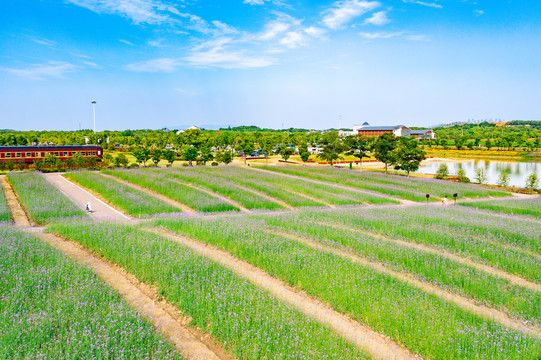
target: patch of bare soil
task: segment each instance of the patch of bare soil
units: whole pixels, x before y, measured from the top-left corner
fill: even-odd
[[[0,182],[14,221],[17,226],[26,227],[33,225],[22,206],[20,201],[14,190],[8,180],[6,176],[0,177]]]
[[[400,359],[418,359],[420,358],[390,339],[361,324],[349,317],[336,311],[329,306],[271,276],[262,270],[247,263],[216,247],[204,244],[189,238],[158,229],[149,229],[149,231],[159,234],[190,248],[200,254],[228,268],[240,276],[247,279],[254,284],[266,290],[277,298],[294,307],[306,315],[327,326],[355,345],[364,350],[373,357],[377,359],[393,360]]]
[[[159,199],[171,205],[180,209],[184,212],[197,212],[193,209],[184,204],[181,203],[168,197],[158,193],[154,191],[139,185],[130,182],[107,174],[99,173],[103,176],[116,181],[132,188],[139,190]]]
[[[146,284],[141,282],[134,276],[128,273],[117,265],[109,262],[92,253],[74,241],[66,240],[54,235],[40,231],[36,233],[41,239],[76,261],[88,267],[93,271],[105,282],[121,294],[128,304],[148,320],[171,342],[184,358],[189,359],[216,360],[229,360],[233,359],[211,336],[189,325],[191,319],[183,315],[176,307],[162,299],[158,294],[155,289]]]
[[[289,233],[282,231],[269,229],[268,232],[300,242],[315,249],[330,253],[351,261],[373,269],[379,273],[386,274],[400,281],[410,285],[422,291],[436,296],[445,301],[453,304],[463,309],[479,316],[487,320],[491,320],[519,332],[541,338],[541,328],[534,326],[512,318],[503,312],[483,305],[477,305],[475,301],[443,289],[426,282],[420,280],[413,275],[399,272],[390,269],[382,264],[374,262],[350,252],[325,245],[312,239]]]

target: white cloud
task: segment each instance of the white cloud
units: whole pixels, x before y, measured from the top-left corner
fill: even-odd
[[[381,11],[373,14],[373,16],[366,20],[365,23],[374,25],[379,26],[387,24],[391,21],[390,20],[387,16],[387,11]]]
[[[485,12],[482,10],[477,9],[473,11],[474,15],[479,16],[484,15]]]
[[[164,39],[158,39],[154,40],[151,40],[147,42],[148,45],[154,47],[163,47],[163,43]]]
[[[41,39],[36,38],[32,39],[32,41],[38,44],[46,46],[52,47],[56,45],[56,42],[46,39]]]
[[[84,64],[90,67],[97,69],[101,69],[102,67],[97,64],[93,62],[85,61],[83,61],[83,65]]]
[[[377,32],[373,33],[361,32],[360,34],[363,38],[371,40],[380,39],[388,39],[398,37],[404,36],[404,32],[387,33],[385,32]]]
[[[264,4],[264,0],[245,0],[242,2],[248,4],[253,5],[262,5]]]
[[[187,90],[180,88],[175,88],[174,90],[182,94],[194,96],[201,95],[201,93]]]
[[[173,12],[171,6],[167,6],[156,0],[66,0],[75,5],[86,8],[97,13],[119,14],[128,18],[137,24],[141,23],[156,24],[170,22],[174,21],[170,16],[162,12],[167,11],[170,13]]]
[[[267,59],[261,57],[246,55],[244,51],[234,51],[225,49],[225,45],[229,43],[231,39],[223,38],[221,39],[213,40],[200,45],[192,49],[192,54],[182,59],[193,66],[225,68],[258,68],[270,66],[274,63]]]
[[[288,32],[284,38],[280,40],[280,44],[281,44],[289,48],[295,48],[304,45],[305,41],[305,38],[302,33],[298,32]]]
[[[329,28],[335,30],[340,28],[355,18],[375,9],[382,5],[377,1],[350,0],[336,1],[333,8],[328,10],[322,20],[324,25]]]
[[[5,68],[0,68],[1,69],[12,74],[29,79],[36,80],[43,80],[46,78],[51,77],[62,78],[65,74],[76,71],[79,67],[70,63],[62,62],[51,61],[46,64],[37,64],[25,69]]]
[[[131,42],[127,40],[123,39],[119,39],[119,42],[123,43],[130,46],[134,46],[135,45]]]
[[[154,59],[127,65],[126,64],[125,69],[130,71],[137,72],[174,72],[181,64],[179,60],[170,58],[157,58],[159,59]]]
[[[436,2],[430,3],[422,1],[414,0],[403,0],[404,3],[412,3],[421,5],[431,7],[437,8],[441,8],[444,7]]]
[[[261,35],[258,37],[262,40],[269,40],[274,38],[278,35],[285,32],[290,29],[291,25],[291,23],[286,21],[279,20],[275,20],[270,22],[265,25],[265,29]]]
[[[311,26],[309,27],[304,29],[304,31],[306,34],[315,38],[321,38],[327,31],[324,29],[319,27]]]

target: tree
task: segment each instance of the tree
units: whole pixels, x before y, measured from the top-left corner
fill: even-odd
[[[509,173],[508,171],[504,171],[500,174],[497,185],[498,184],[500,186],[505,187],[509,186],[510,178]]]
[[[345,145],[349,148],[348,155],[352,155],[360,159],[360,168],[362,171],[362,159],[365,157],[369,157],[368,152],[370,149],[370,139],[366,137],[359,137],[354,135],[346,137],[345,141]]]
[[[114,158],[114,163],[115,167],[127,167],[129,161],[125,154],[120,153],[117,157]]]
[[[112,164],[113,162],[113,156],[109,153],[105,153],[103,156],[102,161],[108,166]]]
[[[275,143],[272,136],[268,135],[270,136],[265,136],[260,143],[261,149],[265,152],[266,164],[268,164],[268,162],[269,154],[274,147],[275,145]]]
[[[193,166],[192,162],[196,160],[198,156],[198,150],[194,147],[189,147],[184,153],[184,159],[189,162],[189,166]]]
[[[85,160],[83,156],[80,152],[77,152],[73,154],[73,159],[75,163],[76,167],[81,168],[84,166]]]
[[[332,142],[328,143],[324,148],[322,152],[319,156],[322,159],[329,162],[330,162],[331,167],[333,165],[333,161],[340,159],[341,155],[340,154],[347,148],[340,142],[341,141],[337,139]]]
[[[463,168],[461,167],[459,167],[457,171],[457,176],[459,181],[465,183],[470,183],[470,179],[467,177],[465,172]]]
[[[437,171],[436,172],[435,178],[438,179],[443,179],[449,175],[449,173],[448,166],[445,164],[440,164],[440,165]]]
[[[535,190],[538,188],[539,182],[536,172],[532,172],[527,179],[526,184],[526,188],[531,190]]]
[[[155,166],[158,166],[158,164],[162,158],[162,151],[159,149],[153,149],[151,153],[151,159]]]
[[[475,172],[475,179],[479,184],[483,184],[487,182],[487,176],[486,172],[484,168],[477,168]]]
[[[457,150],[462,150],[462,149],[464,145],[464,141],[462,137],[459,136],[455,138],[454,143],[455,141],[455,146]]]
[[[215,161],[219,163],[221,162],[225,162],[223,161],[224,157],[224,152],[221,150],[220,150],[216,152],[214,156]]]
[[[148,160],[150,155],[150,151],[146,148],[142,147],[139,147],[132,152],[132,154],[136,159],[137,162],[142,165],[143,164],[147,165],[146,164],[147,160]]]
[[[379,161],[385,163],[385,174],[388,170],[388,165],[392,163],[394,159],[394,155],[393,150],[397,149],[398,143],[398,138],[392,133],[384,133],[378,138],[374,144],[373,149],[375,158]]]
[[[232,162],[233,158],[232,153],[229,151],[225,151],[222,158],[222,162],[226,164],[228,164]]]
[[[200,160],[204,163],[202,164],[207,164],[205,163],[214,159],[214,157],[212,154],[210,147],[206,146],[201,147],[201,151]]]
[[[405,138],[405,137],[400,139],[400,146],[392,152],[394,152],[393,166],[394,164],[395,169],[402,170],[406,171],[408,178],[411,171],[415,172],[419,169],[420,163],[422,160],[426,159],[426,154],[418,145],[418,141],[414,139]]]
[[[165,150],[163,153],[163,157],[168,161],[170,165],[172,165],[176,158],[176,153],[172,150]]]
[[[286,161],[287,161],[292,154],[294,153],[294,149],[288,147],[284,147],[280,150],[280,154],[285,162]]]
[[[306,161],[308,160],[310,156],[310,152],[308,151],[307,144],[305,143],[299,147],[299,154],[304,166],[305,166]]]

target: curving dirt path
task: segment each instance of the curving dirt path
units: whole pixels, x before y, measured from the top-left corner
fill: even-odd
[[[336,255],[340,257],[373,269],[379,273],[386,274],[400,281],[410,285],[420,290],[438,297],[463,309],[479,316],[487,320],[491,320],[499,323],[504,326],[531,336],[541,338],[541,328],[531,325],[526,324],[509,316],[503,312],[486,306],[476,304],[475,301],[448,291],[426,282],[420,280],[413,275],[408,274],[395,271],[379,263],[374,262],[350,252],[325,245],[309,238],[285,232],[280,230],[266,229],[267,232],[288,238],[297,241],[315,249]]]
[[[216,360],[233,360],[230,355],[208,335],[188,325],[191,319],[182,315],[176,307],[162,300],[156,291],[119,267],[100,258],[73,241],[69,241],[52,234],[44,233],[42,228],[34,228],[33,233],[49,244],[76,261],[88,267],[110,286],[121,294],[127,303],[149,321],[168,339],[172,342],[176,349],[187,359]]]
[[[315,222],[318,224],[359,233],[370,236],[374,238],[396,243],[396,244],[433,254],[435,254],[462,264],[464,264],[493,275],[510,281],[512,284],[522,286],[535,291],[541,292],[541,284],[534,283],[519,276],[511,274],[499,269],[486,265],[478,263],[464,257],[462,257],[444,250],[435,249],[422,244],[412,243],[401,240],[389,238],[383,235],[369,232],[364,230],[352,228],[347,226],[334,224],[325,222]]]
[[[82,209],[84,210],[88,201],[91,201],[91,204],[93,212],[88,214],[91,219],[98,221],[108,220],[109,221],[128,221],[132,218],[114,208],[84,188],[69,180],[63,177],[61,173],[48,173],[43,175],[47,181],[57,188]]]
[[[288,177],[294,179],[301,180],[333,187],[348,191],[351,191],[363,194],[371,195],[398,201],[402,203],[408,203],[412,201],[405,200],[380,193],[361,189],[352,187],[345,185],[309,178],[296,175],[287,174],[279,172],[275,172],[263,169],[250,167],[250,170],[263,172],[269,174],[279,175],[284,177]]]
[[[0,181],[7,203],[12,215],[12,217],[16,225],[22,227],[28,227],[33,225],[26,213],[19,199],[11,185],[5,175],[0,177]]]
[[[225,196],[219,194],[203,187],[198,186],[176,179],[170,179],[171,181],[179,184],[185,186],[204,192],[225,202],[239,209],[243,212],[250,213],[251,211],[239,203]]]
[[[171,205],[180,209],[184,212],[195,212],[197,211],[188,206],[170,198],[157,192],[139,185],[133,183],[116,177],[108,174],[100,173],[100,175],[123,184],[130,187],[138,190],[148,194],[161,200]]]
[[[310,296],[291,287],[260,269],[245,262],[220,249],[168,231],[159,229],[148,229],[146,230],[166,237],[185,246],[210,259],[230,269],[238,275],[247,279],[256,285],[268,291],[277,298],[296,308],[306,315],[326,325],[346,339],[364,350],[376,359],[388,360],[407,359],[419,359],[419,358],[389,339],[347,316],[336,311]]]

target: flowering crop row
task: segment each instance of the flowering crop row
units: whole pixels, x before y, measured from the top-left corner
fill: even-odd
[[[188,219],[184,220],[160,219],[153,222],[157,225],[213,245],[225,250],[280,279],[330,304],[338,311],[349,314],[362,323],[406,346],[409,350],[426,358],[437,359],[537,359],[541,353],[541,341],[479,317],[444,301],[434,295],[428,294],[372,269],[324,251],[314,249],[294,240],[268,233],[261,229],[265,225],[260,220],[246,217],[226,219]]]
[[[442,198],[446,195],[450,198],[455,192],[462,198],[472,198],[494,196],[505,196],[509,195],[508,193],[489,189],[478,186],[433,179],[419,179],[407,178],[402,176],[388,175],[365,171],[354,171],[342,169],[328,168],[303,168],[297,167],[293,168],[289,167],[263,167],[264,169],[277,172],[307,177],[320,180],[334,182],[349,186],[365,189],[399,197],[410,200],[417,201],[427,201],[425,196],[428,192],[433,198]]]
[[[184,169],[181,171],[177,171],[177,169],[170,170],[165,172],[161,170],[155,170],[153,171],[165,174],[181,181],[202,187],[235,201],[248,209],[260,209],[269,210],[282,208],[282,206],[261,196],[248,191],[240,187],[234,182],[223,178],[219,178],[211,174],[207,174],[201,171],[199,167],[194,169]]]
[[[526,221],[514,220],[508,221],[462,207],[419,206],[419,207],[384,209],[360,209],[356,211],[333,211],[332,215],[322,212],[314,212],[307,214],[307,218],[322,221],[332,218],[332,222],[346,225],[350,227],[361,228],[379,234],[409,242],[422,244],[447,251],[470,259],[476,262],[486,264],[510,273],[520,276],[541,284],[541,258],[530,252],[520,250],[530,248],[538,252],[541,229]],[[505,245],[513,245],[515,249],[510,248]]]
[[[63,225],[57,223],[48,229],[70,238],[121,266],[144,282],[156,287],[158,292],[192,319],[192,325],[197,326],[209,333],[239,359],[367,359],[365,355],[332,331],[277,300],[268,293],[223,267],[164,237],[125,225],[115,224],[102,224],[90,226],[82,224]]]
[[[130,215],[139,217],[153,215],[161,213],[170,213],[181,212],[181,210],[155,197],[137,189],[133,188],[109,178],[107,178],[96,172],[82,171],[72,172],[65,175],[67,178],[75,181],[84,187],[89,189],[99,194],[110,203]]]
[[[11,213],[4,194],[1,186],[0,188],[0,223],[4,222],[8,222],[12,221],[12,218]]]
[[[154,191],[188,206],[198,211],[205,212],[238,211],[239,209],[220,199],[197,189],[177,183],[161,174],[142,170],[104,170],[104,173],[109,174]]]
[[[73,359],[88,358],[111,359],[178,359],[171,346],[153,330],[151,326],[125,304],[114,291],[102,282],[89,270],[75,263],[33,236],[10,227],[0,226],[0,330],[0,359]]]
[[[293,179],[270,173],[264,173],[238,167],[228,167],[230,168],[204,169],[202,171],[236,181],[252,187],[260,191],[268,192],[273,191],[269,195],[277,197],[289,203],[293,206],[321,206],[321,203],[316,202],[303,198],[298,200],[303,205],[295,205],[292,201],[291,197],[300,198],[294,192],[306,195],[333,205],[364,204],[398,203],[398,202],[374,195],[355,192],[347,192],[330,185],[322,184],[318,184],[300,179]]]
[[[406,272],[414,275],[421,280],[425,281],[463,296],[473,299],[486,305],[508,313],[512,317],[517,317],[534,323],[541,324],[541,293],[515,285],[511,284],[509,280],[503,279],[472,267],[461,264],[436,254],[428,253],[421,250],[405,247],[390,241],[355,231],[330,225],[334,220],[332,212],[327,214],[325,223],[318,223],[312,214],[292,213],[287,215],[273,216],[263,216],[259,218],[270,225],[298,235],[303,236],[332,247],[344,249],[375,262],[380,263],[398,272]]]
[[[515,215],[523,215],[532,216],[537,218],[541,218],[541,196],[533,199],[513,199],[502,201],[492,202],[494,201],[487,201],[466,203],[462,203],[459,205],[470,207],[498,212]]]
[[[7,176],[33,221],[37,223],[42,224],[57,219],[78,216],[86,217],[86,214],[74,203],[55,187],[46,180],[40,172],[9,172]]]

